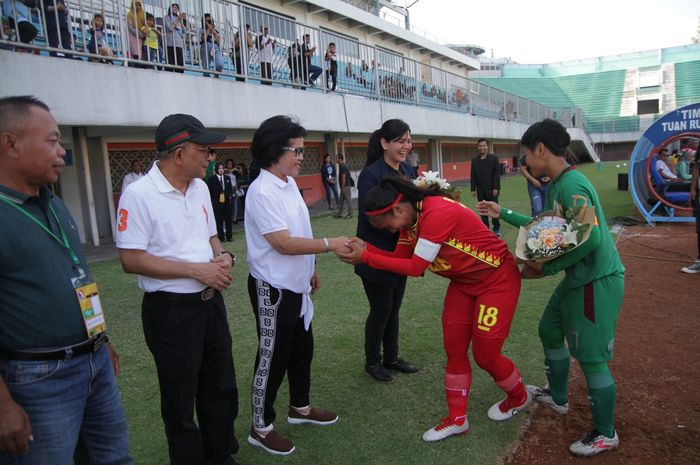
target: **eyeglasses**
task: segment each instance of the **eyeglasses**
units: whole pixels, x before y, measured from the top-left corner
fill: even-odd
[[[281,147],[283,150],[295,152],[295,155],[298,157],[303,156],[304,152],[304,147]]]

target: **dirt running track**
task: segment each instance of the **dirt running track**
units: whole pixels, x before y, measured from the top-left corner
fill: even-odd
[[[570,410],[564,417],[539,404],[530,410],[528,424],[506,463],[513,465],[608,464],[643,465],[700,465],[700,312],[700,274],[687,274],[680,272],[680,268],[690,263],[697,253],[695,225],[675,224],[654,227],[638,226],[624,229],[617,243],[626,269],[625,295],[617,333],[615,356],[610,366],[617,383],[616,427],[621,440],[620,449],[590,458],[573,457],[568,451],[569,444],[585,435],[592,427],[583,374],[573,362],[569,393]]]

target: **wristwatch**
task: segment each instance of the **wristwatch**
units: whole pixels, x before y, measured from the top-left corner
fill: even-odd
[[[224,250],[219,254],[221,255],[226,254],[230,256],[232,260],[232,266],[235,265],[236,261],[236,258],[234,254],[229,251],[225,250]]]

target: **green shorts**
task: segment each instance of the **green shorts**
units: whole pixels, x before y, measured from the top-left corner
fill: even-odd
[[[617,320],[621,306],[624,290],[624,274],[603,277],[579,288],[568,288],[567,279],[562,280],[551,297],[540,320],[540,336],[545,346],[557,340],[562,342],[565,337],[571,356],[582,362],[589,363],[608,362],[612,357]]]

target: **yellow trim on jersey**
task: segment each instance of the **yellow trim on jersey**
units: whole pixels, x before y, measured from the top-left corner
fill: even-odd
[[[501,265],[501,258],[493,255],[470,245],[463,243],[455,238],[450,238],[444,242],[444,244],[460,251],[496,268]]]

